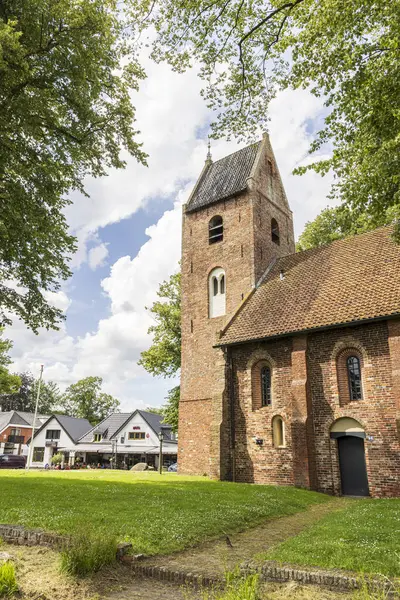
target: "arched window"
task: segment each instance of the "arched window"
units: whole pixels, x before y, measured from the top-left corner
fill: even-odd
[[[337,371],[339,398],[339,403],[342,407],[350,402],[363,400],[362,374],[363,364],[363,357],[358,349],[349,347],[344,349],[338,354],[336,367]]]
[[[261,406],[271,406],[271,369],[267,366],[263,366],[260,373],[261,387]]]
[[[350,400],[362,400],[361,372],[361,367],[359,357],[352,355],[347,358],[347,370]]]
[[[283,419],[279,416],[275,416],[272,421],[273,443],[274,447],[285,447],[286,443],[285,442],[285,428]]]
[[[226,310],[225,289],[225,274],[223,269],[218,267],[211,272],[209,276],[209,317],[211,318],[225,315]]]
[[[274,220],[274,217],[271,221],[271,237],[272,241],[278,245],[280,244],[279,226],[275,218]]]
[[[209,245],[223,240],[223,220],[221,216],[214,216],[209,222]]]

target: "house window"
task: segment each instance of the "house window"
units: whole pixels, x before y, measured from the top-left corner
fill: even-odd
[[[10,434],[12,436],[21,436],[21,429],[11,429]]]
[[[61,430],[47,430],[46,433],[46,439],[49,440],[59,440],[60,438]]]
[[[128,437],[129,440],[144,440],[145,438],[145,432],[129,432]]]
[[[221,216],[214,216],[209,223],[209,244],[217,243],[223,240],[223,220]]]
[[[95,433],[93,439],[94,442],[100,442],[102,439],[102,434],[100,433]]]
[[[44,458],[44,454],[45,448],[43,447],[34,447],[33,452],[33,456],[32,461],[35,462],[43,462]]]
[[[285,447],[285,430],[283,418],[279,416],[273,418],[272,424],[273,440],[273,445],[276,447]]]
[[[361,374],[361,370],[360,361],[357,356],[349,356],[347,359],[347,369],[350,400],[362,400]]]
[[[278,245],[280,244],[279,226],[275,218],[274,220],[274,217],[271,221],[271,238],[274,243]]]
[[[222,268],[216,268],[209,274],[209,317],[211,318],[225,315],[226,309],[226,288],[225,273]]]
[[[267,366],[262,366],[260,376],[261,382],[261,406],[271,406],[271,369]]]

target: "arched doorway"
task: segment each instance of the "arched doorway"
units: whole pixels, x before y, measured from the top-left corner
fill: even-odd
[[[331,438],[336,439],[338,446],[339,463],[342,495],[365,496],[369,495],[368,479],[366,467],[364,441],[365,437],[365,432],[360,423],[354,419],[348,418],[342,418],[335,422],[331,429]]]

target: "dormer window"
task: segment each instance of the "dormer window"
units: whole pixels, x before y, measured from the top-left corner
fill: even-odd
[[[271,238],[274,243],[278,245],[280,244],[279,226],[276,220],[273,218],[271,221]]]
[[[219,242],[223,240],[223,220],[221,216],[214,216],[209,223],[209,244],[213,244]]]
[[[100,442],[102,439],[102,434],[100,433],[95,433],[93,439],[94,442]]]

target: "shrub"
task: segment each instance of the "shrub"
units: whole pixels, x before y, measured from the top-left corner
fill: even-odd
[[[56,453],[58,454],[53,455],[51,459],[51,464],[54,465],[59,465],[62,463],[63,455],[60,453]]]
[[[66,573],[75,576],[85,576],[95,572],[107,565],[109,565],[116,561],[117,542],[115,538],[111,538],[100,534],[96,535],[86,533],[83,533],[73,538],[69,544],[65,547],[61,553],[61,570]]]
[[[9,561],[0,566],[0,598],[10,597],[18,591],[18,587],[16,579],[15,566]]]

